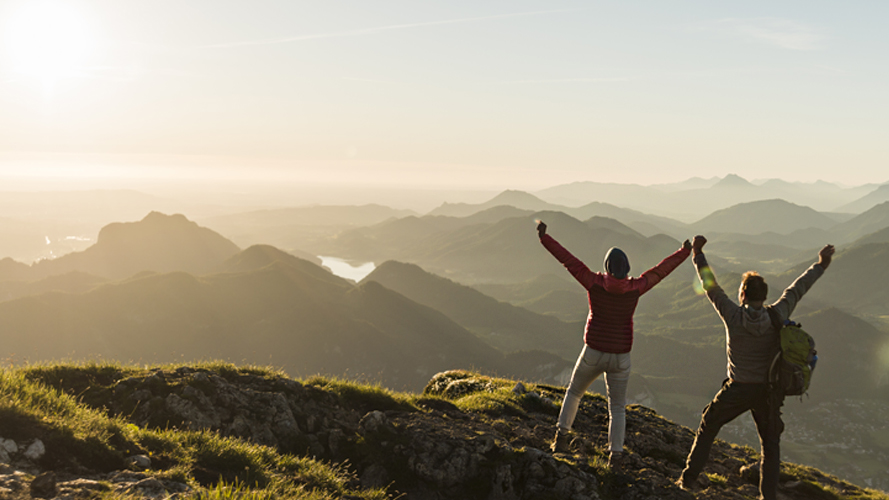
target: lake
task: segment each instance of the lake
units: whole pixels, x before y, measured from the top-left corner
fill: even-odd
[[[340,277],[353,280],[357,282],[361,280],[373,271],[376,268],[373,262],[354,264],[350,262],[336,257],[326,256],[317,256],[322,261],[322,265],[330,269],[332,273]]]

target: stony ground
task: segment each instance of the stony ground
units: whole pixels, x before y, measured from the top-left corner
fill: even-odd
[[[752,449],[716,442],[698,491],[691,494],[674,486],[694,437],[692,431],[665,420],[646,407],[629,406],[624,471],[615,474],[606,466],[607,406],[603,397],[590,395],[582,400],[569,453],[553,455],[547,450],[553,435],[563,389],[549,386],[529,386],[459,371],[438,374],[427,387],[426,393],[406,403],[383,394],[323,380],[301,382],[279,377],[217,372],[184,367],[132,376],[112,374],[103,379],[73,376],[45,381],[80,397],[83,402],[141,426],[207,429],[274,447],[285,453],[313,456],[349,466],[363,487],[388,486],[394,497],[419,500],[620,499],[756,499],[757,455]],[[91,481],[119,478],[123,487],[146,498],[174,498],[186,492],[183,485],[152,482],[151,471],[163,469],[165,457],[157,456],[150,469],[140,473],[117,471],[97,477],[86,469],[53,471],[59,484],[56,498],[90,497]],[[786,464],[782,474],[781,498],[795,500],[851,498],[874,498],[856,486],[807,468]],[[27,482],[44,472],[36,468],[22,469],[21,465],[0,469],[0,493],[27,490]],[[224,477],[208,469],[200,482],[210,484]],[[66,484],[85,480],[76,494]]]

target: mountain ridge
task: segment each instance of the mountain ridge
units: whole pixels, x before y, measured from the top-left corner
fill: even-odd
[[[16,456],[12,469],[29,467],[32,490],[37,473],[89,478],[95,484],[100,472],[122,470],[132,449],[143,453],[140,479],[152,478],[151,493],[132,487],[135,498],[160,497],[173,491],[198,493],[222,481],[240,483],[239,493],[270,491],[269,470],[233,449],[246,449],[285,470],[284,478],[299,490],[359,500],[381,500],[402,495],[415,500],[535,500],[547,498],[618,500],[700,500],[718,498],[749,498],[757,494],[756,452],[717,439],[697,492],[682,491],[675,484],[694,433],[663,418],[650,409],[635,404],[627,408],[626,454],[621,473],[606,466],[607,402],[602,395],[586,394],[581,401],[569,452],[554,455],[543,451],[552,435],[563,389],[482,375],[464,370],[449,370],[432,376],[421,394],[397,394],[348,381],[319,378],[298,381],[265,369],[209,363],[158,367],[107,365],[78,366],[52,365],[19,369],[13,377],[0,377],[0,388],[9,391],[21,386],[23,392],[45,391],[47,401],[69,399],[80,416],[107,430],[97,438],[71,433],[66,442],[53,439],[50,429],[19,419],[11,437],[20,442],[36,439],[48,443],[38,466]],[[859,487],[805,466],[783,462],[778,492],[787,500],[887,500],[887,495]],[[292,453],[301,460],[299,470],[306,470],[316,458],[354,476],[348,488],[331,484],[338,475],[326,473],[324,482],[311,480],[312,474],[293,474],[281,455]],[[59,420],[44,407],[34,412],[46,422]],[[192,452],[191,447],[208,446],[213,439],[215,453]],[[23,489],[21,474],[8,483]],[[175,468],[177,484],[163,473]],[[281,499],[307,498],[288,491]],[[26,408],[12,407],[13,416],[21,414]],[[103,462],[84,460],[89,452]],[[64,461],[66,452],[76,460]]]

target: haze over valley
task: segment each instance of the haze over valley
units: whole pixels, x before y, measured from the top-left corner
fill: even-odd
[[[161,470],[126,473],[129,482],[179,482],[187,488],[241,488],[264,498],[322,481],[321,496],[348,496],[360,482],[362,498],[382,499],[397,490],[423,500],[464,500],[478,470],[488,474],[478,500],[558,498],[615,500],[690,497],[673,483],[701,414],[726,376],[726,334],[688,259],[641,299],[635,313],[627,431],[630,480],[613,473],[606,447],[607,409],[599,395],[584,396],[573,465],[542,451],[580,350],[589,309],[587,293],[538,241],[537,223],[595,272],[612,246],[624,250],[637,277],[699,234],[707,236],[706,258],[731,298],[747,270],[762,272],[772,301],[831,244],[837,247],[831,265],[792,314],[816,340],[819,360],[808,396],[784,404],[782,496],[801,500],[816,489],[824,499],[889,499],[889,148],[889,73],[884,72],[889,4],[773,3],[593,3],[574,0],[461,2],[314,2],[7,0],[0,7],[0,393],[0,497],[46,472],[79,474],[97,435],[117,468],[137,445]],[[752,498],[757,470],[739,466],[760,448],[753,421],[745,415],[721,430],[720,454],[705,467],[710,486],[690,496]],[[259,461],[255,446],[288,443],[256,469],[200,445],[159,451],[195,430],[208,440],[224,439]],[[40,464],[24,457],[39,439],[56,439]],[[302,462],[311,455],[330,462],[340,483]],[[237,472],[216,475],[213,459]],[[51,399],[80,416],[49,409]],[[409,435],[416,446],[396,452]],[[840,479],[791,464],[808,464]],[[601,378],[589,391],[605,393]]]
[[[831,269],[802,302],[794,316],[817,338],[820,362],[807,400],[787,402],[787,457],[883,489],[889,481],[881,465],[889,456],[883,415],[889,407],[889,298],[884,284],[889,277],[889,200],[880,199],[884,186],[845,188],[775,182],[751,183],[732,175],[716,181],[692,180],[669,186],[610,186],[608,190],[649,190],[679,200],[711,200],[697,216],[682,220],[663,215],[679,208],[648,213],[629,196],[623,206],[588,197],[568,206],[555,202],[563,191],[578,196],[577,185],[557,186],[536,192],[504,191],[476,203],[446,201],[425,213],[406,206],[387,206],[385,198],[368,205],[319,204],[266,207],[197,207],[198,217],[152,210],[188,206],[188,202],[131,191],[71,191],[56,193],[62,203],[51,204],[53,193],[11,195],[2,235],[6,256],[0,262],[0,330],[4,331],[3,358],[9,363],[105,359],[148,364],[208,359],[281,367],[293,377],[320,374],[377,382],[396,390],[421,390],[434,373],[458,367],[564,387],[581,340],[587,310],[585,292],[537,242],[535,220],[545,220],[557,239],[596,271],[607,248],[618,246],[629,254],[634,275],[653,265],[696,233],[709,236],[708,255],[724,288],[733,290],[745,270],[760,269],[770,282],[771,300],[814,260],[819,246],[831,241],[839,248]],[[641,300],[637,314],[630,398],[680,423],[693,427],[725,372],[723,327],[707,301],[696,291],[693,267],[685,264]],[[53,228],[56,234],[77,234],[79,245],[64,247],[22,237],[21,228]],[[812,192],[836,193],[826,211],[782,199]],[[755,431],[741,420],[726,429],[727,439],[755,445]],[[101,222],[119,201],[130,215],[148,209],[141,217]],[[852,437],[835,442],[828,429],[841,421]],[[325,259],[342,273],[356,272],[350,280],[321,267]],[[29,262],[43,244],[54,252]],[[841,211],[842,206],[861,206],[861,212]],[[591,390],[605,391],[601,380]]]

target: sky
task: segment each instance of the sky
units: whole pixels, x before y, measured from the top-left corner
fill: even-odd
[[[0,1],[0,184],[23,179],[42,186],[97,185],[215,179],[233,182],[540,189],[577,180],[650,184],[737,174],[748,179],[823,180],[848,185],[889,182],[889,80],[887,2],[763,1],[733,2],[691,1],[396,1],[60,0]]]

